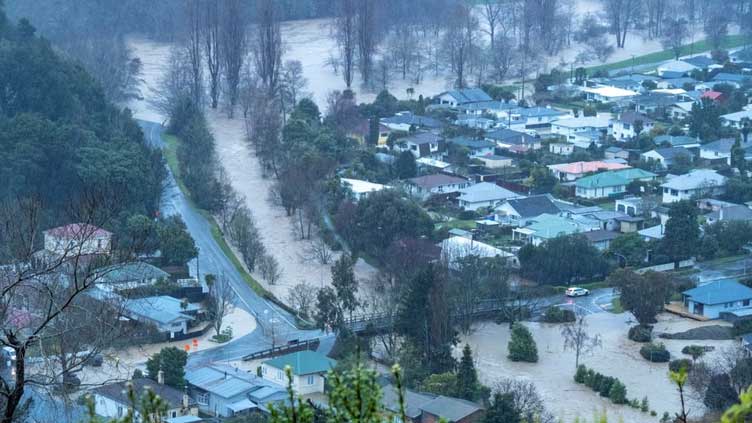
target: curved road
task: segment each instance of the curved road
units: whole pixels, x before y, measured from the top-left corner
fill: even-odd
[[[230,283],[237,297],[236,305],[244,309],[257,318],[258,324],[255,330],[224,345],[190,354],[189,361],[194,363],[224,360],[234,360],[251,353],[270,348],[274,344],[279,345],[293,339],[302,340],[323,337],[328,338],[333,337],[318,330],[301,330],[296,327],[294,316],[273,303],[259,296],[244,280],[233,264],[225,255],[211,234],[211,226],[203,216],[194,209],[177,185],[172,174],[168,168],[168,175],[166,179],[160,208],[163,215],[179,214],[185,223],[199,250],[199,267],[202,274],[211,273],[225,276]],[[153,146],[161,149],[165,146],[161,136],[164,129],[159,123],[139,121],[148,142]],[[196,263],[194,259],[189,266],[192,276],[196,276]],[[331,342],[321,342],[325,346]]]

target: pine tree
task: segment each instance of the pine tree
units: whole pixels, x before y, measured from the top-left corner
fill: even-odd
[[[464,348],[462,357],[458,367],[457,376],[457,397],[472,401],[476,400],[478,395],[478,384],[479,384],[470,346],[467,343]]]
[[[617,380],[612,384],[609,394],[610,401],[616,404],[625,404],[627,401],[627,391],[625,385],[621,381]]]
[[[518,323],[515,323],[512,328],[511,337],[508,346],[509,353],[508,358],[513,361],[537,362],[538,358],[537,347],[530,331],[524,326]]]

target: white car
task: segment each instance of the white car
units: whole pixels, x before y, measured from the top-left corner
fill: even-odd
[[[586,296],[590,294],[590,292],[588,289],[576,287],[571,287],[566,290],[566,296],[571,297],[575,297]]]

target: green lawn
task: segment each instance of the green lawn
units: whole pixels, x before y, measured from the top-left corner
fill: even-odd
[[[673,59],[674,55],[673,50],[664,50],[662,51],[644,55],[620,61],[586,68],[589,75],[591,75],[595,72],[600,71],[610,71],[620,69],[626,69],[631,67],[651,64]],[[710,51],[711,49],[709,42],[705,39],[683,46],[681,52],[680,56],[682,56]],[[721,46],[725,49],[729,49],[743,46],[747,43],[745,37],[741,35],[731,35],[727,37]]]
[[[471,230],[476,228],[475,220],[466,220],[454,219],[446,222],[442,222],[437,225],[437,229],[445,228],[450,229],[454,229]]]
[[[622,305],[619,297],[616,297],[612,299],[611,303],[611,307],[608,311],[615,314],[620,314],[624,312],[624,309]]]

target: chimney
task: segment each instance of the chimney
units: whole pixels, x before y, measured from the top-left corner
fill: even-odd
[[[157,374],[157,380],[158,384],[163,385],[164,383],[164,371],[160,369]]]

